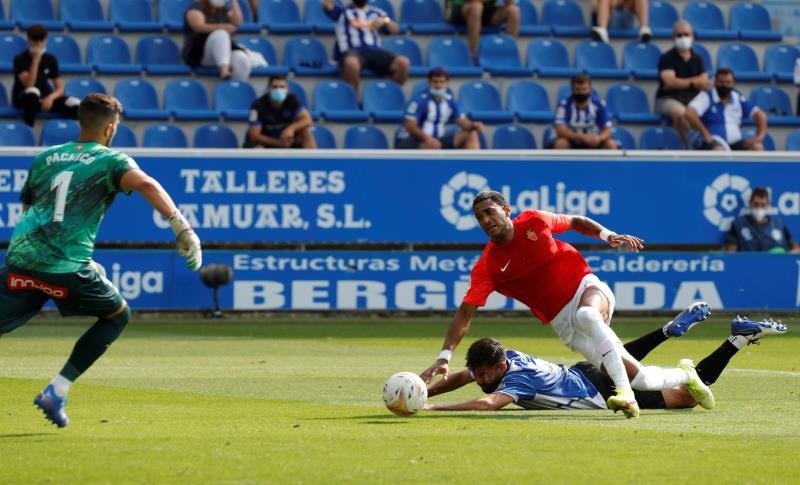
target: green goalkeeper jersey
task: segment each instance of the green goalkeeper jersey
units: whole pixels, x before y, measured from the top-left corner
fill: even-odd
[[[52,273],[65,273],[77,271],[91,260],[95,239],[101,220],[118,192],[123,191],[120,186],[120,180],[125,173],[138,167],[135,161],[127,155],[94,142],[70,142],[65,144],[52,147],[35,157],[20,197],[22,202],[28,206],[14,230],[6,256],[7,263],[21,268]]]

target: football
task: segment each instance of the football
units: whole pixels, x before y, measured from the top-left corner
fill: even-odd
[[[410,416],[423,409],[427,399],[427,387],[425,383],[418,375],[411,372],[399,372],[388,378],[383,387],[383,399],[386,406],[391,412],[399,416]]]

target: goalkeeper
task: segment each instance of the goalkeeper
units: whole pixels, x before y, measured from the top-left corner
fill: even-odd
[[[52,299],[63,316],[87,315],[99,318],[78,340],[63,368],[33,401],[56,426],[65,427],[69,421],[64,409],[71,384],[94,363],[120,334],[130,318],[131,313],[127,303],[91,257],[97,232],[102,218],[119,191],[127,195],[134,191],[140,193],[158,213],[168,219],[177,239],[177,248],[191,270],[198,270],[202,262],[200,241],[171,198],[158,182],[143,172],[131,157],[108,147],[117,130],[123,106],[113,97],[101,94],[89,94],[80,104],[78,117],[80,128],[78,140],[49,148],[34,158],[21,194],[24,212],[15,228],[7,251],[5,265],[0,268],[0,334],[12,331],[36,315],[48,300]]]

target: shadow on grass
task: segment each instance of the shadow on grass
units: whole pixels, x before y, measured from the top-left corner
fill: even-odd
[[[0,434],[0,439],[28,438],[31,438],[43,436],[51,436],[56,434],[54,433],[13,433],[11,434]]]
[[[399,424],[404,424],[412,420],[470,419],[475,420],[521,420],[554,421],[594,420],[599,421],[625,420],[624,415],[611,413],[606,410],[588,411],[549,411],[545,410],[535,411],[523,409],[509,409],[500,411],[488,412],[429,412],[407,417],[401,417],[384,414],[363,415],[340,417],[308,418],[310,420],[364,420],[362,424],[376,425]],[[689,413],[691,409],[645,409],[643,413],[643,418],[658,416],[664,416]]]

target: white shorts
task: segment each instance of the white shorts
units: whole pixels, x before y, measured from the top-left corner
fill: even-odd
[[[549,324],[562,342],[569,348],[582,354],[586,360],[599,369],[602,363],[600,352],[596,350],[596,345],[589,337],[575,327],[576,313],[579,307],[581,297],[586,290],[591,287],[599,289],[608,300],[608,319],[605,323],[609,326],[615,306],[615,298],[610,288],[594,274],[587,274],[582,280],[572,299],[562,309]]]

